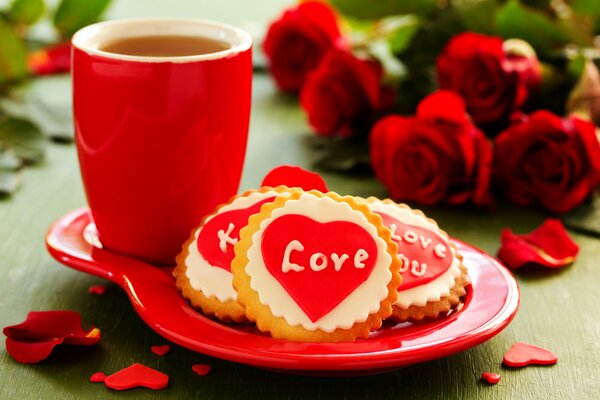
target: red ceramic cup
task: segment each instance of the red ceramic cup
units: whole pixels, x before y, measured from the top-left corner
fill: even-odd
[[[136,19],[109,21],[87,26],[73,36],[72,70],[76,142],[82,176],[89,205],[103,246],[110,250],[122,253],[159,265],[171,265],[192,229],[199,224],[203,216],[237,192],[245,155],[250,107],[252,70],[251,55],[251,38],[244,31],[224,24],[188,19]],[[150,57],[115,54],[99,50],[105,42],[123,38],[158,35],[200,36],[221,40],[231,45],[227,50],[207,54],[175,57]]]

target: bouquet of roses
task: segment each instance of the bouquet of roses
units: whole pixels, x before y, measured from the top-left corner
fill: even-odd
[[[280,90],[297,94],[314,132],[331,143],[345,143],[356,148],[352,156],[368,149],[370,166],[395,200],[416,202],[427,205],[440,204],[490,206],[494,190],[516,205],[537,204],[552,212],[566,212],[584,201],[600,183],[600,146],[594,122],[600,122],[600,75],[594,62],[600,55],[596,34],[600,34],[600,9],[587,0],[566,1],[482,0],[365,3],[349,0],[332,0],[332,4],[307,0],[287,10],[270,25],[263,44],[273,78]]]

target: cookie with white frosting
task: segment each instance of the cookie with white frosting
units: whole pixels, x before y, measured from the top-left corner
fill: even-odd
[[[403,262],[401,270],[403,282],[399,289],[398,297],[393,306],[392,318],[398,321],[419,321],[425,318],[432,319],[446,315],[450,310],[459,305],[469,283],[466,267],[462,263],[462,258],[450,242],[447,234],[439,228],[435,221],[425,216],[421,211],[412,209],[404,204],[398,204],[389,199],[383,200],[371,197],[365,200],[371,210],[382,217],[383,224],[391,230],[393,239],[398,245],[398,256]]]
[[[339,342],[368,337],[370,331],[380,327],[383,319],[390,315],[392,306],[398,295],[400,261],[397,256],[397,246],[391,239],[390,232],[365,204],[361,204],[351,197],[341,197],[334,193],[295,190],[288,196],[279,196],[272,202],[264,205],[259,213],[251,216],[247,226],[241,230],[239,242],[235,244],[235,256],[230,267],[234,275],[233,284],[238,294],[238,300],[245,308],[248,319],[255,322],[260,331],[270,332],[273,337],[297,341]]]
[[[233,276],[230,268],[234,255],[234,246],[239,240],[240,229],[246,225],[250,216],[259,212],[263,204],[271,202],[278,196],[284,196],[288,188],[282,186],[275,188],[265,187],[258,190],[252,190],[233,198],[221,205],[211,214],[206,216],[198,227],[193,230],[190,237],[183,246],[182,251],[177,257],[177,266],[173,272],[176,279],[176,286],[193,307],[200,310],[205,314],[223,321],[245,322],[246,318],[244,308],[237,302],[237,294],[232,285]]]

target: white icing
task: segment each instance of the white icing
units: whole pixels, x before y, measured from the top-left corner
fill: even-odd
[[[321,198],[306,192],[299,199],[287,201],[283,207],[274,210],[269,218],[262,221],[259,229],[252,237],[252,244],[247,253],[248,261],[245,272],[250,276],[250,285],[259,295],[260,302],[269,307],[273,315],[284,318],[291,327],[299,325],[308,330],[320,329],[326,332],[331,332],[337,328],[347,329],[357,322],[364,322],[370,314],[378,311],[382,300],[388,296],[387,285],[392,277],[389,267],[392,259],[386,250],[388,244],[379,237],[376,229],[361,212],[354,210],[345,202],[337,202],[327,197]],[[358,224],[370,234],[375,240],[377,251],[377,261],[369,277],[331,311],[314,323],[310,319],[275,278],[271,275],[264,264],[261,251],[262,234],[272,221],[286,214],[300,214],[322,223],[337,221],[348,221]],[[360,264],[367,258],[358,250],[354,258]]]
[[[239,238],[233,238],[230,236],[232,232],[235,228],[235,226],[231,221],[228,225],[227,231],[222,230],[222,229],[217,232],[219,243],[219,247],[224,254],[227,250],[227,245],[234,245],[238,242]]]
[[[460,260],[456,257],[456,253],[453,247],[450,247],[453,259],[451,266],[441,275],[432,281],[425,284],[404,290],[400,287],[398,294],[398,299],[394,304],[403,308],[407,308],[413,305],[421,307],[426,305],[429,301],[439,301],[441,298],[449,295],[451,290],[455,285],[455,280],[461,275],[460,264]],[[440,229],[436,224],[429,221],[421,215],[415,213],[409,208],[405,208],[399,207],[395,204],[380,202],[371,202],[369,205],[372,211],[384,213],[404,223],[411,225],[418,226],[440,233]],[[434,247],[434,254],[441,259],[446,257],[446,249],[443,245],[439,244]],[[403,266],[400,272],[404,272],[409,268],[403,260]],[[411,274],[414,268],[411,264]],[[414,270],[419,274],[419,269]]]
[[[301,242],[297,240],[293,240],[287,245],[284,253],[284,257],[282,263],[282,271],[285,272],[294,271],[299,272],[304,270],[304,267],[290,261],[291,251],[303,251],[304,247]]]
[[[197,240],[202,228],[199,228],[195,234],[195,239],[190,244],[188,248],[188,255],[185,261],[187,267],[186,271],[186,275],[193,289],[200,291],[207,297],[215,296],[220,302],[233,301],[237,301],[237,294],[232,285],[233,275],[231,272],[219,267],[213,266],[205,260],[198,250],[197,245]],[[269,197],[280,195],[280,193],[274,191],[270,191],[265,193],[255,192],[243,197],[239,197],[235,199],[230,203],[220,208],[218,213],[247,208]],[[211,220],[214,216],[208,217],[205,223]],[[227,234],[231,233],[230,229]]]

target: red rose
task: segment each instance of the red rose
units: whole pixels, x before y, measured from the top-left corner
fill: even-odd
[[[466,114],[464,101],[455,93],[448,91],[438,91],[421,100],[415,117],[389,116],[382,119],[371,130],[371,162],[376,175],[385,185],[394,199],[400,201],[413,201],[427,205],[442,203],[457,205],[470,201],[476,205],[489,205],[492,201],[489,188],[492,159],[492,150],[489,142],[482,132],[475,127]]]
[[[300,94],[300,101],[308,116],[309,121],[317,134],[326,135],[337,133],[344,135],[349,135],[353,127],[362,123],[383,107],[389,96],[380,83],[383,72],[380,64],[374,61],[357,58],[350,53],[339,49],[333,49],[328,52],[319,65],[309,76]]]
[[[499,190],[511,201],[520,205],[539,204],[548,210],[555,212],[566,212],[582,202],[596,187],[600,181],[600,146],[597,139],[595,127],[592,123],[576,118],[561,118],[547,111],[537,111],[522,122],[511,126],[496,138],[494,177]]]
[[[455,91],[464,98],[469,113],[477,124],[483,125],[502,121],[525,103],[530,93],[536,90],[540,80],[541,72],[538,61],[533,51],[523,51],[523,49],[532,49],[525,42],[512,40],[506,42],[506,52],[501,38],[467,32],[453,36],[437,59],[437,76],[440,88]]]
[[[337,22],[337,17],[334,10],[327,5],[316,1],[308,1],[285,11],[281,17],[270,25],[263,44],[263,48],[269,63],[270,70],[279,88],[286,91],[297,91],[301,89],[309,72],[315,69],[326,52],[335,45],[343,42]]]

